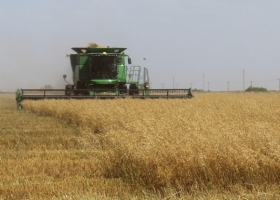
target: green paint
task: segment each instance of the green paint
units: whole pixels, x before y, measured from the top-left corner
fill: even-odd
[[[129,56],[122,52],[127,48],[120,48],[116,47],[112,48],[97,48],[79,47],[75,47],[71,49],[73,49],[77,54],[70,54],[70,59],[73,75],[74,88],[78,89],[89,88],[94,88],[98,89],[103,88],[105,89],[122,88],[128,83],[127,80],[126,59]]]

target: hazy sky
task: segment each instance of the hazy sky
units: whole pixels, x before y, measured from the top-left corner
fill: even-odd
[[[0,91],[14,91],[18,88],[40,88],[49,83],[56,88],[64,88],[65,83],[61,75],[67,74],[70,82],[71,72],[70,61],[65,55],[73,52],[70,48],[87,46],[91,41],[103,46],[115,46],[129,48],[125,51],[132,59],[133,64],[148,67],[152,88],[172,88],[174,79],[175,87],[180,88],[195,88],[202,89],[204,73],[204,89],[208,90],[208,81],[210,90],[227,90],[228,83],[231,90],[243,90],[243,70],[245,70],[245,88],[249,87],[252,81],[253,86],[264,87],[271,90],[279,90],[280,66],[280,0],[101,0],[10,0],[0,0],[0,52],[1,56]]]

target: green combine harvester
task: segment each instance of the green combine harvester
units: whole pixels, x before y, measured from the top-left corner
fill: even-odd
[[[123,98],[127,97],[136,98],[192,98],[191,88],[187,89],[151,89],[149,83],[149,76],[147,68],[138,66],[126,66],[131,64],[131,58],[123,52],[126,48],[111,47],[103,48],[94,43],[90,43],[89,47],[75,47],[71,48],[77,53],[68,55],[70,59],[73,77],[73,85],[66,80],[66,75],[62,75],[67,84],[64,89],[18,89],[16,92],[16,99],[18,108],[20,111],[22,107],[21,102],[26,99],[36,100],[43,99],[102,99]]]

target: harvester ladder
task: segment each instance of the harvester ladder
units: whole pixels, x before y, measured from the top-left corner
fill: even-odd
[[[150,87],[150,83],[149,78],[148,69],[144,67],[144,77],[143,78],[144,84],[147,84],[149,89]]]
[[[128,78],[128,83],[131,84],[139,84],[140,80],[141,68],[140,66],[131,66],[129,71]]]

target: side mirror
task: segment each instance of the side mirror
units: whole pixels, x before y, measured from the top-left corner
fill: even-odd
[[[128,64],[131,64],[132,62],[130,57],[128,57]]]
[[[63,75],[63,78],[66,79],[66,75]]]

